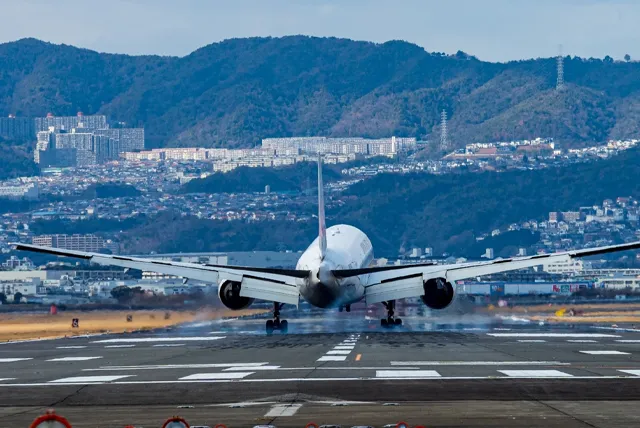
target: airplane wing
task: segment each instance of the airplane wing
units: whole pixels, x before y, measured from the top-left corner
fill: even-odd
[[[640,241],[631,243],[555,253],[480,262],[444,265],[411,265],[367,268],[349,271],[332,271],[336,277],[343,278],[351,276],[359,276],[361,281],[365,286],[365,299],[367,304],[412,297],[418,297],[425,294],[424,282],[434,278],[443,278],[448,282],[453,283],[459,280],[536,266],[538,265],[568,261],[579,258],[640,248]]]
[[[17,250],[22,250],[83,259],[92,263],[149,271],[211,283],[219,284],[225,280],[240,282],[242,284],[240,296],[283,303],[298,305],[299,299],[299,291],[295,280],[309,277],[309,271],[218,265],[189,263],[149,259],[145,258],[103,254],[68,250],[27,244],[15,243],[14,245]]]

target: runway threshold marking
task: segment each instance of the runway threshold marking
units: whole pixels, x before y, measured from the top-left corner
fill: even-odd
[[[317,359],[318,362],[339,361],[345,361],[347,357],[353,350],[360,336],[359,334],[351,334],[348,338],[343,340],[340,344],[336,345],[332,350],[327,351],[324,355]]]
[[[592,355],[629,355],[629,353],[627,352],[618,351],[614,350],[589,350],[587,351],[578,351],[581,353]]]
[[[32,360],[34,358],[0,358],[0,363],[8,363],[22,361]]]
[[[437,371],[431,370],[376,370],[376,378],[421,378],[442,377]]]
[[[390,366],[482,366],[505,365],[509,366],[518,365],[570,365],[571,363],[560,362],[556,361],[391,361]]]
[[[320,362],[331,361],[345,361],[347,357],[348,356],[340,356],[330,355],[326,355],[321,357],[316,361]]]
[[[99,359],[104,358],[101,356],[87,356],[83,357],[64,357],[49,359],[45,361],[52,362],[70,362],[85,361]]]
[[[617,370],[624,373],[630,374],[634,376],[640,376],[640,370]]]
[[[572,375],[556,370],[497,370],[501,373],[506,375],[510,377],[538,378],[539,377],[545,378],[568,377],[573,377]]]
[[[187,336],[185,337],[158,337],[136,338],[122,338],[108,339],[93,341],[90,343],[141,343],[164,342],[182,342],[205,341],[213,341],[223,339],[227,336],[217,336],[193,337]]]
[[[117,376],[85,376],[71,377],[63,378],[51,381],[48,383],[96,383],[113,382],[113,381],[129,377],[132,375],[119,375]]]
[[[287,417],[294,416],[297,412],[302,406],[302,404],[278,404],[271,407],[269,411],[263,417]]]
[[[255,372],[234,372],[232,373],[199,373],[179,378],[179,380],[202,380],[237,379],[241,379],[254,373]]]

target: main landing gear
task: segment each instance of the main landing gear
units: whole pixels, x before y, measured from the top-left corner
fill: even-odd
[[[288,331],[288,324],[287,320],[280,320],[280,310],[284,305],[283,303],[273,302],[273,320],[268,320],[266,323],[266,331],[267,335],[271,335],[274,330],[280,330],[285,335]]]
[[[399,327],[402,326],[402,322],[401,318],[394,317],[395,304],[395,300],[389,300],[391,301],[382,302],[387,310],[387,318],[381,319],[381,326],[385,328]]]
[[[339,312],[343,312],[343,309],[346,309],[346,312],[350,312],[351,310],[351,305],[349,304],[344,306],[340,305],[339,308]]]

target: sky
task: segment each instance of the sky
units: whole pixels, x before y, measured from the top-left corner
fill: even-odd
[[[451,53],[461,50],[488,61],[501,61],[556,56],[561,48],[564,55],[601,58],[608,55],[621,60],[627,52],[634,59],[640,59],[640,0],[319,0],[40,0],[0,0],[0,43],[27,37],[33,37],[54,43],[62,43],[104,52],[132,54],[186,55],[199,47],[231,38],[303,34],[315,36],[329,36],[371,41],[405,40],[431,51]]]

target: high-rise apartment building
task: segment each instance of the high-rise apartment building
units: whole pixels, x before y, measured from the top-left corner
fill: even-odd
[[[71,235],[63,234],[55,234],[51,235],[47,235],[33,236],[32,241],[33,245],[38,245],[56,248],[71,250],[90,252],[98,252],[103,249],[108,249],[113,252],[117,252],[117,244],[111,241],[92,234],[86,234],[82,235],[78,234]]]
[[[31,139],[35,135],[34,118],[20,117],[16,117],[12,114],[7,117],[0,118],[0,137],[19,140]]]
[[[49,130],[51,126],[57,131],[61,131],[61,130],[69,132],[73,129],[81,128],[86,130],[103,129],[108,127],[106,115],[93,115],[85,116],[81,113],[75,116],[55,116],[51,113],[44,117],[35,118],[35,130],[36,132]]]

